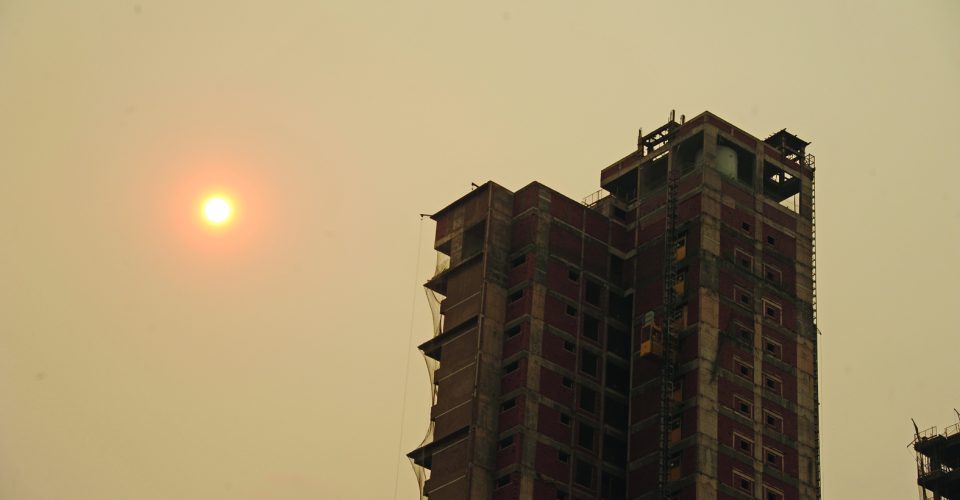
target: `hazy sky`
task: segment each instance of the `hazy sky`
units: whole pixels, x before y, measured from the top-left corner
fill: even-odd
[[[824,495],[828,498],[916,498],[911,416],[923,427],[956,423],[957,385],[960,228],[960,4],[953,2],[804,2],[488,1],[313,2],[0,0],[0,498],[15,500],[320,499],[393,498],[402,417],[404,453],[418,445],[428,420],[428,382],[422,362],[408,340],[414,296],[414,346],[431,336],[429,311],[418,285],[432,272],[431,225],[416,214],[435,211],[487,179],[515,190],[535,179],[578,199],[599,188],[599,170],[634,149],[637,129],[659,127],[674,108],[690,117],[707,109],[759,137],[785,127],[809,141],[816,157]],[[231,230],[214,235],[197,224],[196,202],[214,188],[233,192],[241,210]],[[399,498],[416,498],[414,477],[405,459],[400,465]],[[411,361],[406,409],[401,400],[408,355]]]

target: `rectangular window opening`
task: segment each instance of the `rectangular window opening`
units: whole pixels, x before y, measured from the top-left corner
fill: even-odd
[[[584,410],[591,413],[595,412],[596,404],[596,393],[595,391],[584,386],[580,386],[580,396],[579,407]]]
[[[734,370],[736,374],[742,378],[751,381],[753,380],[753,369],[752,365],[745,361],[735,356],[734,361]]]
[[[768,264],[764,264],[764,271],[765,279],[769,281],[778,285],[782,284],[782,275],[781,271],[777,268]]]
[[[784,500],[784,496],[783,492],[777,489],[764,485],[764,494],[763,496],[764,500]]]
[[[752,440],[735,432],[733,434],[733,447],[738,451],[747,455],[752,456],[753,452],[753,448],[754,444]]]
[[[764,410],[764,423],[766,427],[777,432],[783,432],[783,420],[781,416],[769,410]]]
[[[753,404],[738,396],[734,396],[734,407],[735,411],[748,418],[752,418],[753,414]]]
[[[767,300],[763,300],[764,310],[764,316],[780,325],[782,318],[782,308],[777,304]]]
[[[511,260],[510,264],[512,268],[516,268],[522,266],[526,261],[526,254],[523,254]]]
[[[586,282],[586,283],[584,300],[588,303],[595,306],[602,307],[603,286],[589,279]]]
[[[734,470],[733,474],[734,486],[738,489],[747,493],[753,496],[754,488],[754,482],[752,478],[741,472]]]
[[[782,359],[782,345],[775,341],[765,337],[764,342],[764,349],[767,354],[778,359]]]
[[[782,395],[782,382],[780,378],[773,375],[768,374],[764,374],[764,387],[778,395]]]
[[[781,471],[783,470],[783,461],[784,457],[783,454],[777,451],[770,448],[764,447],[764,460],[767,465]]]
[[[594,471],[593,466],[583,461],[577,460],[576,464],[574,481],[579,485],[590,488],[593,484]]]
[[[501,412],[509,410],[515,407],[516,405],[516,400],[515,398],[511,398],[500,405],[500,410]]]
[[[580,366],[582,372],[593,377],[597,377],[598,373],[598,356],[590,351],[581,348],[581,353],[580,357],[581,361]]]
[[[746,342],[749,346],[753,346],[754,342],[754,335],[753,331],[749,328],[737,322],[734,327],[741,341]]]
[[[578,422],[578,438],[577,442],[579,446],[590,451],[594,449],[594,430],[591,426],[587,425],[582,422]]]
[[[591,316],[588,314],[583,314],[583,336],[594,341],[599,341],[600,325],[600,320]]]
[[[738,248],[734,252],[737,265],[743,268],[748,270],[752,270],[753,263],[753,259],[751,255],[745,251]]]

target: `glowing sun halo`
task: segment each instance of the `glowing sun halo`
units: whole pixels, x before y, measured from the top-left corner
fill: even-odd
[[[203,215],[206,221],[213,225],[223,225],[229,221],[233,213],[233,208],[231,203],[227,198],[220,196],[211,196],[204,201],[203,206]]]

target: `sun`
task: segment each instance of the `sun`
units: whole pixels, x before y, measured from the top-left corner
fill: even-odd
[[[222,196],[211,196],[204,201],[203,206],[203,215],[206,221],[210,224],[218,226],[223,225],[230,221],[233,214],[233,208],[230,200]]]

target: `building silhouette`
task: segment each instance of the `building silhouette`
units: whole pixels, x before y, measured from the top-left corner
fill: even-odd
[[[946,427],[940,434],[934,426],[921,432],[914,421],[915,439],[911,444],[916,453],[917,465],[917,482],[920,492],[920,498],[924,500],[960,499],[960,412],[954,409],[959,422]]]
[[[437,364],[430,436],[408,457],[429,472],[421,493],[431,499],[753,499],[819,499],[819,464],[815,258],[814,165],[803,141],[783,129],[762,141],[706,111],[691,120],[674,120],[638,138],[638,149],[600,172],[602,190],[580,203],[536,182],[514,192],[488,181],[431,216],[436,222],[435,247],[445,261],[425,286],[440,299],[437,335],[420,346],[429,363]]]

